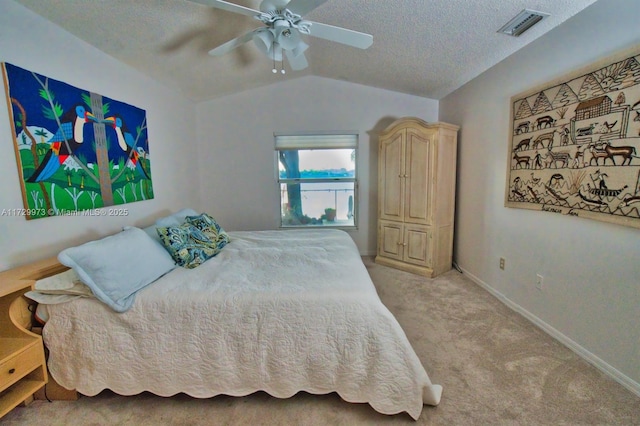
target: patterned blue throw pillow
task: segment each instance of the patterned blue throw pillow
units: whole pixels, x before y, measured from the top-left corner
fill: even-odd
[[[230,241],[228,234],[222,228],[213,218],[206,213],[203,213],[197,216],[187,216],[184,221],[194,226],[207,236],[210,240],[215,242],[217,246],[221,249]]]
[[[191,269],[200,265],[210,258],[218,254],[225,243],[221,245],[214,240],[210,239],[209,236],[190,223],[185,223],[179,226],[163,227],[157,228],[157,232],[163,244],[177,264],[183,267]]]

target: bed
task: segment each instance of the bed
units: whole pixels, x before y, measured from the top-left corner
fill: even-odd
[[[418,418],[424,404],[438,405],[443,387],[431,383],[428,375],[398,322],[380,300],[354,243],[346,232],[334,229],[310,230],[228,232],[229,242],[214,256],[192,269],[176,267],[135,292],[129,307],[120,313],[96,297],[77,297],[64,303],[47,304],[43,339],[49,351],[48,367],[51,376],[62,386],[88,396],[96,395],[106,388],[120,395],[132,395],[147,391],[164,397],[184,393],[200,399],[222,394],[238,396],[264,391],[275,397],[288,398],[301,391],[316,394],[337,393],[344,401],[368,404],[380,413],[391,414],[406,412],[414,419]]]

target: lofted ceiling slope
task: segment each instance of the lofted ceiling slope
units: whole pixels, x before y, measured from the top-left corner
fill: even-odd
[[[260,26],[260,22],[245,16],[183,0],[9,0],[19,3],[111,56],[170,87],[175,87],[191,100],[199,102],[305,75],[315,75],[433,99],[440,99],[596,1],[586,0],[329,0],[304,17],[310,20],[372,34],[374,41],[370,49],[362,50],[307,36],[309,67],[301,71],[290,71],[285,63],[286,74],[272,74],[273,63],[250,42],[219,58],[206,54],[210,49]],[[497,33],[498,29],[525,8],[545,12],[551,15],[518,38]],[[260,0],[228,0],[258,10]]]

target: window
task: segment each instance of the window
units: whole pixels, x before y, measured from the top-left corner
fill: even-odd
[[[304,134],[302,135],[275,135],[275,143],[278,182],[280,187],[281,227],[355,227],[357,223],[356,217],[357,207],[357,184],[356,163],[358,134]]]

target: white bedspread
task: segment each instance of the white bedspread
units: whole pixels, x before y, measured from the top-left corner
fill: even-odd
[[[44,340],[50,351],[49,366],[52,377],[64,387],[92,396],[107,388],[123,396],[148,391],[164,397],[182,392],[201,399],[222,394],[240,396],[263,390],[276,397],[287,398],[301,391],[317,394],[336,392],[346,401],[368,403],[380,413],[393,414],[405,411],[415,419],[420,415],[423,404],[438,405],[442,389],[439,385],[433,385],[397,321],[381,302],[354,243],[346,232],[335,230],[294,230],[290,231],[229,232],[232,240],[219,255],[194,270],[177,268],[139,292],[132,308],[124,313],[116,313],[95,299],[78,299],[71,302],[49,306],[50,318],[44,329]]]

